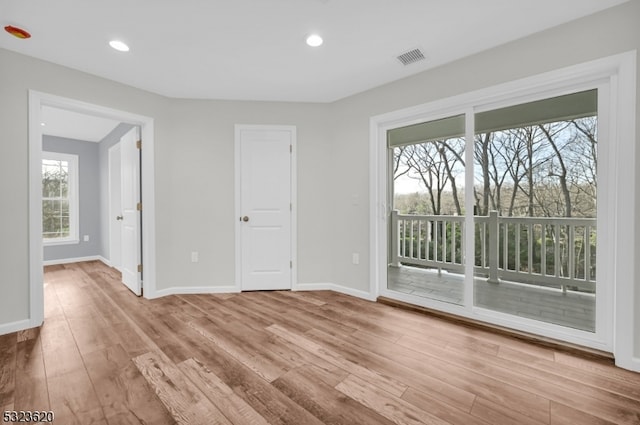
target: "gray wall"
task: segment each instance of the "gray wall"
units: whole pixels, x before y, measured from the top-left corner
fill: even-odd
[[[622,5],[358,95],[330,104],[306,104],[263,102],[237,102],[170,99],[80,72],[0,49],[0,158],[12,158],[0,170],[0,195],[10,208],[0,209],[3,221],[13,225],[0,227],[0,325],[29,318],[28,209],[28,155],[27,92],[31,89],[153,117],[155,125],[157,287],[230,285],[234,280],[233,124],[289,124],[298,126],[298,251],[300,284],[330,282],[358,290],[367,290],[369,283],[369,120],[371,116],[439,99],[614,54],[640,48],[640,0],[632,0]],[[640,225],[628,242],[640,253]],[[200,250],[200,263],[190,263],[188,253]],[[360,265],[351,263],[351,252],[360,252]],[[638,283],[640,261],[634,275],[625,277]],[[636,353],[640,356],[640,332],[636,332]],[[640,184],[635,189],[636,203],[640,207]],[[636,306],[640,306],[639,288],[634,295]],[[640,331],[640,316],[638,312],[634,327]]]
[[[43,136],[43,151],[78,155],[79,216],[79,243],[66,245],[44,246],[44,261],[60,260],[95,256],[99,254],[101,243],[100,220],[100,209],[99,204],[100,196],[99,173],[99,147],[97,143],[51,136]],[[89,241],[85,242],[82,237],[89,235]]]

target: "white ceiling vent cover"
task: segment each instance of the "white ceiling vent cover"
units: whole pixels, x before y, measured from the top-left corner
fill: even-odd
[[[420,49],[414,49],[397,56],[397,59],[405,66],[425,59],[424,55]]]

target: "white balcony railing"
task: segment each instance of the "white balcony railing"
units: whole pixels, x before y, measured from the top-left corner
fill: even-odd
[[[488,216],[474,216],[475,245],[474,272],[476,276],[486,277],[489,282],[498,283],[502,280],[529,284],[590,292],[595,292],[595,271],[596,219],[582,218],[502,217],[494,211]],[[397,267],[402,264],[434,268],[455,273],[464,273],[465,264],[464,253],[465,218],[460,216],[430,215],[402,215],[394,210],[391,215],[391,231],[390,264]]]

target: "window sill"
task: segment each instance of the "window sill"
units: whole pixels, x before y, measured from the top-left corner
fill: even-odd
[[[51,246],[70,245],[79,244],[79,239],[62,239],[58,240],[43,240],[43,245],[44,247]]]

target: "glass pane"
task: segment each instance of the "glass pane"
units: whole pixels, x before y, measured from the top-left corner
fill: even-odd
[[[69,201],[67,200],[61,200],[60,203],[60,212],[61,216],[64,216],[69,217]]]
[[[66,216],[62,215],[60,222],[60,237],[66,237],[70,236],[70,220],[68,215]]]
[[[61,226],[60,223],[61,209],[61,205],[60,201],[56,200],[43,200],[43,234],[45,238],[58,237],[59,235]]]
[[[60,188],[59,179],[60,167],[58,161],[52,161],[44,160],[43,163],[42,174],[43,198],[60,197]]]
[[[487,131],[477,131],[474,142],[475,254],[475,272],[474,287],[475,305],[502,312],[591,332],[595,332],[595,303],[596,206],[597,116],[584,107],[578,118],[573,99],[569,94],[556,103],[555,98],[545,100],[546,105],[566,105],[567,111],[557,108],[557,120],[547,118],[535,121],[526,115],[527,111],[542,110],[525,104],[503,109],[511,114],[503,122],[518,122],[517,127]],[[593,97],[593,90],[577,95]],[[493,122],[501,122],[496,115]]]
[[[392,189],[393,209],[390,225],[390,253],[388,273],[388,289],[416,296],[457,304],[463,304],[464,282],[464,193],[465,171],[464,157],[465,139],[457,136],[443,139],[391,147],[389,152],[393,175]],[[462,123],[464,129],[464,116],[451,117],[450,122]],[[423,128],[429,128],[429,123],[424,123]]]
[[[62,198],[68,198],[69,194],[69,186],[68,163],[65,161],[61,161],[60,172],[59,170],[60,193]]]

